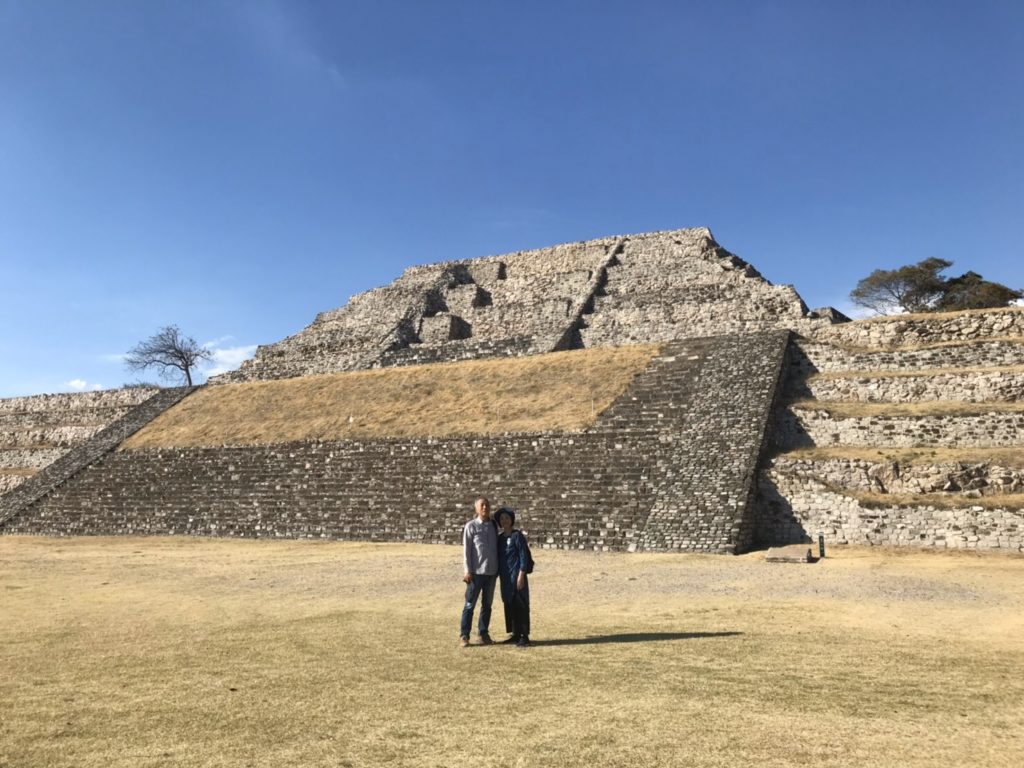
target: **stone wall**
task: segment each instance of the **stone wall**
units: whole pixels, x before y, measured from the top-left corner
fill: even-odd
[[[1002,495],[1024,493],[1024,468],[996,461],[938,461],[927,463],[895,459],[882,459],[874,460],[854,457],[814,458],[796,458],[782,454],[769,461],[774,476],[784,476],[799,484],[812,483],[855,491],[888,494],[924,494],[945,493],[961,497],[966,505],[970,500]]]
[[[989,341],[1003,337],[1024,337],[1024,307],[1010,307],[1001,309],[975,310],[961,312],[890,316],[815,328],[812,335],[815,340],[848,347],[871,349],[908,347],[945,342]]]
[[[674,550],[733,552],[749,548],[754,528],[752,499],[759,449],[764,441],[788,332],[739,337],[687,340],[669,344],[587,432],[462,438],[316,442],[269,446],[109,452],[2,523],[0,532],[64,535],[137,533],[338,538],[389,541],[456,542],[477,493],[518,508],[526,531],[538,546],[608,550]]]
[[[895,415],[883,413],[854,417],[835,416],[824,402],[820,408],[780,409],[776,414],[774,440],[777,447],[783,449],[842,446],[891,448],[934,447],[968,448],[973,447],[1020,447],[1024,430],[1024,412],[923,415]]]
[[[77,393],[48,394],[35,396],[0,399],[0,495],[13,489],[75,447],[85,443],[101,430],[153,395],[155,388],[133,388]]]
[[[937,401],[954,401],[975,403],[994,402],[1015,402],[1024,399],[1024,369],[1017,371],[980,369],[943,372],[920,372],[915,375],[827,375],[810,377],[792,382],[787,394],[794,399],[814,399],[826,401],[881,403],[907,403]]]
[[[796,342],[790,362],[794,375],[857,371],[885,371],[980,368],[999,366],[1024,366],[1024,338],[986,341],[982,340],[963,343],[947,343],[939,346],[916,349],[901,349],[862,351],[851,351],[829,344],[800,339]]]
[[[732,334],[785,328],[810,332],[817,327],[831,325],[831,320],[812,317],[792,286],[775,286],[764,280],[753,267],[719,246],[706,228],[627,237],[620,252],[609,266],[607,281],[595,298],[592,311],[584,315],[580,335],[583,346],[619,345],[707,335]]]

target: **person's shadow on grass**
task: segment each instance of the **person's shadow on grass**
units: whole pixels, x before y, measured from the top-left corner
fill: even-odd
[[[744,633],[730,630],[725,632],[645,632],[587,636],[582,638],[560,638],[531,641],[531,645],[541,646],[586,645],[593,644],[649,642],[738,636]]]

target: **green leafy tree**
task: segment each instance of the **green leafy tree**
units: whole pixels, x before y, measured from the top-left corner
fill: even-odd
[[[977,273],[969,271],[962,275],[948,280],[943,294],[935,304],[936,311],[951,311],[1002,307],[1024,298],[1024,291],[1012,289],[1002,284],[985,280]]]
[[[946,281],[939,273],[953,265],[949,260],[929,258],[915,264],[904,266],[894,270],[876,270],[860,281],[849,296],[854,303],[872,310],[879,314],[888,314],[895,311],[918,312],[930,311],[933,305],[943,295]]]
[[[888,314],[899,311],[914,313],[1004,307],[1024,297],[1024,292],[985,279],[977,273],[969,271],[957,277],[945,278],[940,273],[952,266],[951,261],[930,257],[916,264],[904,266],[894,270],[876,270],[859,282],[850,295],[852,302],[881,314]]]

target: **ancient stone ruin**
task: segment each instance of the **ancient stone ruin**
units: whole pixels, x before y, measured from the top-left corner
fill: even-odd
[[[705,228],[599,239],[538,250],[409,268],[392,284],[360,294],[282,342],[260,347],[254,359],[209,384],[244,402],[243,388],[299,378],[325,386],[352,372],[423,366],[441,387],[446,377],[465,375],[460,361],[557,358],[550,353],[657,343],[657,351],[643,369],[583,426],[514,432],[492,427],[476,434],[440,429],[426,435],[313,433],[285,442],[268,439],[125,441],[158,429],[164,414],[203,414],[202,403],[185,390],[98,394],[87,426],[70,418],[76,398],[0,401],[0,491],[0,533],[61,535],[130,533],[332,538],[455,543],[475,495],[484,492],[517,508],[527,533],[542,546],[601,550],[743,552],[755,547],[809,541],[820,533],[834,543],[1022,550],[1024,406],[1024,310],[1019,308],[850,322],[832,309],[809,311],[792,287],[769,284],[749,265],[720,247]],[[340,413],[358,412],[358,403],[338,403]]]

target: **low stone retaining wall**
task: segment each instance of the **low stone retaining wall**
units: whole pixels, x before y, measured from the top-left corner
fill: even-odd
[[[80,444],[89,439],[103,428],[103,424],[92,426],[60,426],[45,428],[31,428],[12,430],[0,430],[0,444],[7,447],[24,449],[39,446],[67,448]]]
[[[63,448],[34,449],[26,448],[11,448],[0,450],[0,471],[4,468],[24,468],[41,469],[59,458],[68,451]]]
[[[874,461],[856,458],[795,459],[782,455],[771,460],[770,466],[777,473],[797,481],[810,481],[858,491],[898,494],[912,494],[944,492],[969,499],[1004,494],[1024,493],[1024,469],[982,462],[969,463],[950,461],[927,464],[893,461]]]
[[[826,401],[880,402],[907,403],[929,401],[998,402],[1014,402],[1024,399],[1024,372],[984,371],[962,371],[953,373],[943,373],[912,376],[867,376],[845,377],[815,376],[804,379],[791,380],[788,386],[790,399],[814,399]]]
[[[974,415],[894,416],[835,417],[825,410],[795,409],[784,408],[777,410],[774,435],[775,444],[782,450],[798,448],[846,446],[859,447],[914,447],[923,446],[946,447],[1019,447],[1024,429],[1024,412],[996,412]]]
[[[794,344],[789,363],[792,373],[800,375],[853,371],[903,371],[940,368],[979,368],[1003,366],[1024,366],[1024,340],[976,341],[922,349],[899,349],[870,352],[853,352],[828,344],[801,339]]]
[[[821,327],[813,331],[815,340],[841,345],[867,349],[893,348],[951,341],[972,341],[1012,336],[1024,337],[1024,308],[1008,308],[949,313],[896,316],[858,321]]]
[[[950,509],[922,506],[865,507],[855,499],[827,489],[822,484],[808,478],[790,476],[769,468],[761,473],[759,485],[757,528],[759,543],[767,546],[812,541],[821,532],[830,544],[878,545],[968,549],[996,549],[1017,552],[1024,551],[1024,513],[1018,510],[994,509],[966,503],[961,507]]]
[[[121,408],[129,408],[139,405],[154,395],[157,389],[147,387],[129,387],[123,389],[95,391],[76,393],[59,393],[0,399],[0,414],[72,412],[81,412],[96,409]]]
[[[27,480],[32,475],[18,474],[9,474],[0,469],[0,495],[12,490]]]

